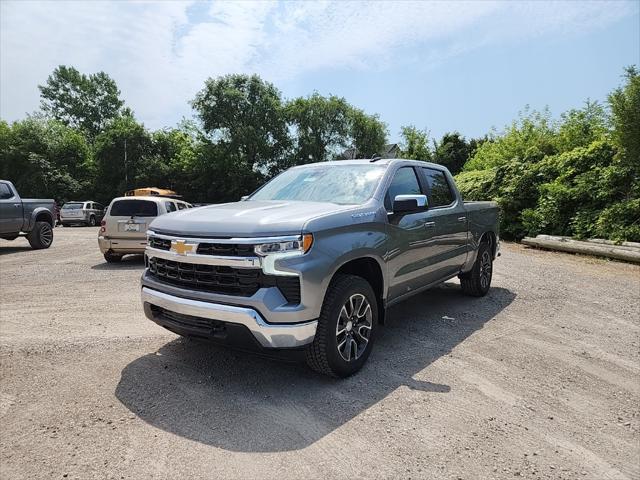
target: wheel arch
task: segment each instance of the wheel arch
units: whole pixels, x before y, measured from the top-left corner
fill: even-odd
[[[43,221],[48,223],[52,227],[54,227],[53,216],[50,211],[44,208],[35,209],[32,215],[32,223],[31,228],[38,222]]]
[[[361,277],[367,281],[371,286],[375,294],[378,305],[378,322],[384,325],[386,291],[385,278],[382,261],[373,256],[360,256],[343,262],[336,270],[330,279],[333,280],[337,274],[349,274]]]

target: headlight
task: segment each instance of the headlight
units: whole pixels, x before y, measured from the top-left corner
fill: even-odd
[[[262,256],[266,256],[271,254],[288,253],[290,252],[303,254],[310,250],[313,243],[313,235],[309,233],[302,235],[294,240],[289,240],[281,242],[274,242],[255,245],[254,250],[257,255]]]

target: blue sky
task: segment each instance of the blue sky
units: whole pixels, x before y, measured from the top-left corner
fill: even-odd
[[[181,118],[193,116],[188,104],[207,77],[230,73],[257,73],[275,84],[287,98],[317,92],[339,95],[370,113],[377,113],[388,124],[390,141],[397,141],[400,125],[412,124],[430,130],[434,138],[455,129],[467,136],[478,136],[509,123],[526,104],[539,110],[547,106],[555,116],[568,109],[581,106],[586,99],[604,100],[608,92],[620,83],[624,65],[640,64],[640,3],[636,1],[504,2],[482,1],[460,2],[205,2],[171,1],[134,3],[117,1],[71,2],[2,1],[0,5],[0,117],[11,122],[38,108],[38,86],[58,64],[73,65],[85,73],[104,70],[117,80],[125,100],[149,129],[175,125]]]

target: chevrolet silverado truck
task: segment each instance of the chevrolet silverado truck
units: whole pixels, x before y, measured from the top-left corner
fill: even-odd
[[[53,229],[55,225],[55,201],[51,199],[22,199],[11,182],[4,180],[0,180],[0,238],[7,240],[12,240],[24,235],[33,249],[42,249],[49,248],[53,241]]]
[[[294,167],[280,174],[242,201],[185,210],[158,217],[149,226],[141,293],[145,316],[174,333],[244,348],[302,350],[310,367],[329,376],[344,377],[359,371],[371,352],[376,335],[389,307],[417,293],[458,276],[464,293],[483,297],[490,289],[493,262],[499,252],[498,206],[491,202],[464,202],[449,171],[442,166],[421,161],[376,159],[327,162]]]

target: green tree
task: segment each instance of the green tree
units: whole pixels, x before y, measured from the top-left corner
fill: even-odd
[[[612,114],[613,132],[613,137],[621,152],[628,160],[636,164],[640,164],[640,74],[635,66],[626,68],[625,75],[626,84],[622,87],[617,88],[609,95],[608,99]]]
[[[0,120],[0,178],[10,179],[23,196],[50,197],[62,202],[91,192],[92,166],[90,149],[81,133],[56,121],[39,117],[29,117],[24,120],[10,124]]]
[[[429,133],[426,129],[421,130],[412,125],[401,127],[401,140],[400,145],[402,158],[429,161],[432,159],[432,154],[429,148]]]
[[[196,96],[192,103],[198,117],[202,121],[203,129],[212,141],[224,150],[225,154],[243,162],[248,169],[278,169],[277,165],[283,161],[290,142],[288,131],[283,112],[283,106],[280,92],[270,83],[264,81],[257,75],[243,75],[235,74],[207,80],[203,89]]]
[[[163,188],[169,188],[177,191],[184,195],[191,192],[191,183],[193,179],[190,174],[194,167],[198,144],[197,140],[185,130],[179,129],[163,129],[149,134],[150,143],[149,148],[141,158],[135,174],[135,186],[157,186]]]
[[[117,117],[120,113],[124,103],[120,98],[120,92],[115,82],[104,72],[88,75],[82,74],[75,68],[61,65],[54,70],[44,85],[39,85],[41,96],[41,110],[53,118],[73,128],[79,129],[92,139],[102,131],[108,122]]]
[[[369,115],[357,108],[352,108],[349,116],[351,126],[350,129],[350,134],[352,141],[352,147],[354,150],[354,158],[370,158],[377,153],[381,153],[387,141],[387,128],[385,123],[380,120],[378,115]]]
[[[334,158],[350,145],[350,136],[352,132],[352,107],[342,98],[334,96],[324,97],[316,92],[310,96],[305,98],[300,97],[289,101],[286,106],[286,116],[287,120],[294,130],[294,147],[292,159],[289,164],[302,164],[325,161]],[[373,145],[366,132],[366,125],[362,130],[360,137],[361,147],[366,150]],[[378,141],[373,137],[373,143]]]
[[[472,147],[460,133],[455,132],[445,133],[439,142],[434,141],[434,148],[432,161],[439,164],[446,166],[450,171],[454,175],[461,171],[464,165],[469,158],[472,151]]]
[[[580,147],[586,147],[593,142],[603,138],[608,134],[608,120],[606,112],[603,106],[597,102],[587,101],[582,109],[573,109],[562,114],[555,142],[556,147],[559,152],[565,152]]]
[[[115,119],[95,138],[95,156],[97,180],[95,190],[98,201],[107,202],[115,196],[123,195],[125,191],[142,185],[136,185],[136,181],[144,167],[145,162],[152,153],[152,142],[149,134],[142,124],[138,123],[132,116],[127,115]]]

